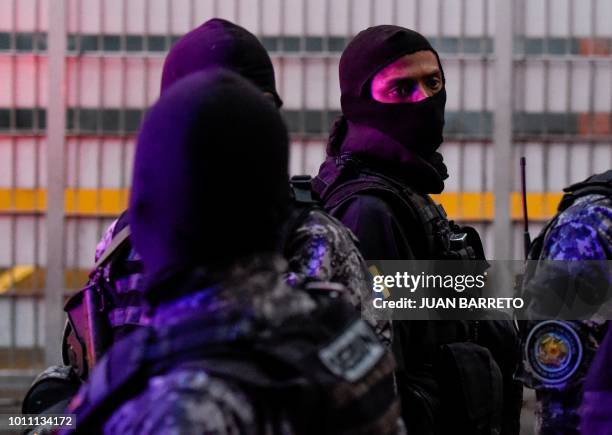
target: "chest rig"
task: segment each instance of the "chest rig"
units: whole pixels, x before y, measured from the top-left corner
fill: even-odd
[[[405,235],[418,259],[435,259],[439,260],[462,259],[484,259],[484,252],[479,236],[473,228],[460,226],[449,220],[443,206],[434,202],[429,195],[420,193],[395,179],[365,166],[355,157],[348,155],[342,155],[336,160],[341,169],[340,177],[336,180],[335,185],[324,197],[326,211],[341,208],[356,195],[370,195],[383,199],[394,211],[402,225]]]

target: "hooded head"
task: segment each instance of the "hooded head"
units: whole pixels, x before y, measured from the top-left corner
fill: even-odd
[[[258,88],[263,92],[269,93],[273,97],[277,107],[282,107],[282,102],[276,90],[274,69],[269,55],[258,39],[251,33],[242,27],[222,19],[215,18],[210,20],[183,36],[172,48],[167,56],[163,67],[161,89],[162,94],[175,82],[189,74],[211,67],[221,67],[232,71],[251,81]]]
[[[393,25],[382,25],[369,28],[361,32],[348,44],[341,57],[339,67],[342,115],[332,127],[327,148],[328,159],[324,162],[319,173],[319,179],[326,178],[325,184],[332,186],[339,173],[335,159],[341,154],[350,154],[372,168],[398,179],[425,193],[440,193],[444,187],[443,180],[449,176],[442,157],[436,150],[441,146],[446,97],[444,74],[437,54],[426,39],[417,32]],[[384,94],[393,88],[393,82],[401,83],[399,96],[392,97]],[[427,85],[427,92],[423,89],[430,76],[435,76],[436,86]]]
[[[142,256],[149,288],[162,287],[169,279],[186,274],[195,268],[219,270],[242,258],[257,253],[274,251],[288,202],[288,135],[279,111],[254,85],[232,72],[209,69],[183,78],[165,92],[149,111],[141,127],[136,150],[129,210],[129,217],[134,247]]]
[[[367,127],[376,130],[389,137],[404,147],[424,157],[432,155],[442,143],[442,132],[444,124],[444,112],[446,97],[444,86],[433,95],[416,102],[391,103],[378,101],[372,96],[371,87],[373,78],[383,69],[404,56],[423,51],[429,51],[435,55],[443,83],[444,74],[437,54],[425,37],[415,31],[392,25],[382,25],[369,28],[359,33],[348,45],[342,55],[339,66],[341,94],[341,103],[343,114],[350,123]]]

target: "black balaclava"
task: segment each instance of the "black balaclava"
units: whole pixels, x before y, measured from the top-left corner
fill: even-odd
[[[423,190],[436,193],[443,189],[443,179],[448,177],[440,154],[435,152],[443,142],[444,111],[446,100],[446,93],[444,88],[434,95],[418,102],[410,103],[384,103],[374,100],[371,95],[371,80],[380,70],[405,55],[425,50],[433,52],[437,59],[444,81],[444,74],[437,54],[425,37],[415,31],[392,25],[382,25],[369,28],[359,33],[348,45],[342,54],[339,67],[341,95],[341,103],[343,115],[348,122],[348,131],[340,149],[332,147],[327,151],[332,155],[344,152],[370,157],[389,165],[404,164],[419,180],[424,177],[430,181],[421,186]]]
[[[282,102],[276,90],[274,69],[269,55],[261,43],[252,33],[241,27],[226,20],[216,18],[208,21],[185,35],[172,47],[165,60],[162,75],[161,90],[162,94],[176,81],[191,73],[211,67],[218,67],[225,68],[239,74],[250,81],[261,90],[272,94],[278,107],[282,107]]]
[[[256,253],[274,251],[280,227],[285,218],[289,199],[288,188],[288,134],[279,111],[255,86],[231,71],[211,69],[189,75],[168,89],[149,111],[141,127],[136,150],[129,210],[129,218],[134,248],[143,257],[148,295],[165,288],[196,269],[221,270],[236,261]]]

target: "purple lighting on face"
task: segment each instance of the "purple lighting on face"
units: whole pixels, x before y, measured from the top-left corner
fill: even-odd
[[[410,96],[409,101],[410,102],[415,103],[413,102],[418,102],[428,98],[428,96],[419,85],[416,85]]]

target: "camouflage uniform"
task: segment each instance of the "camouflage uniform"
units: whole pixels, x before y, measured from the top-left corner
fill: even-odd
[[[233,382],[209,375],[204,368],[198,368],[197,363],[186,366],[179,364],[164,374],[151,378],[143,391],[120,406],[104,424],[103,433],[125,435],[151,433],[178,434],[296,434],[290,420],[283,410],[273,409],[260,398],[250,395]],[[282,272],[286,266],[284,260],[277,258],[272,261],[260,259],[253,265],[235,268],[227,275],[232,277],[231,281],[166,303],[156,308],[149,320],[152,328],[162,328],[168,325],[180,325],[183,320],[194,316],[211,317],[225,313],[239,313],[271,328],[276,328],[291,317],[312,313],[317,304],[307,293],[291,288],[285,284]],[[399,408],[396,403],[394,425],[380,433],[404,433],[403,424],[399,418]],[[77,406],[91,392],[95,395],[93,382],[83,387],[70,406]]]
[[[105,425],[103,433],[133,435],[145,433],[190,434],[219,433],[236,434],[256,432],[255,410],[246,395],[235,386],[193,368],[185,369],[178,368],[165,375],[151,379],[145,391],[137,397],[121,406]],[[280,322],[288,316],[313,311],[314,301],[301,292],[293,292],[281,282],[279,275],[249,270],[234,274],[238,281],[247,280],[238,288],[228,288],[209,300],[201,294],[192,295],[173,302],[166,307],[160,307],[151,320],[152,324],[168,322],[170,318],[178,322],[186,314],[193,310],[199,311],[203,310],[209,311],[239,309],[246,313],[251,310],[272,324]],[[289,422],[283,419],[282,424],[287,427],[287,433],[291,433]],[[279,267],[283,263],[276,263],[275,268]]]
[[[552,260],[604,260],[612,258],[612,199],[596,194],[579,197],[571,207],[560,214],[555,224],[547,234],[541,258]]]
[[[364,300],[371,296],[366,265],[356,245],[356,239],[352,232],[336,220],[317,208],[312,208],[300,222],[296,229],[289,235],[285,250],[289,263],[289,272],[285,275],[288,283],[293,287],[299,287],[309,283],[320,282],[331,282],[343,285],[342,297],[362,312],[364,319],[373,326],[381,342],[390,346],[391,338],[391,330],[389,321],[376,321],[367,309],[372,306]],[[112,293],[113,306],[106,312],[113,332],[113,342],[127,335],[136,328],[145,326],[149,323],[140,287],[142,278],[141,273],[110,273],[116,262],[110,262],[104,268],[104,276],[112,277],[111,286],[107,287]],[[108,248],[114,237],[124,224],[121,216],[109,226],[96,247],[95,256],[96,263]],[[129,252],[117,262],[140,264],[140,256],[131,246]],[[43,382],[45,377],[42,373],[37,379],[36,384]],[[69,367],[69,362],[65,356],[64,363]],[[76,377],[72,376],[71,381]]]
[[[289,272],[287,276],[287,282],[292,286],[303,285],[310,281],[317,281],[338,283],[343,285],[345,289],[343,295],[347,301],[361,311],[363,318],[374,327],[378,336],[384,344],[390,345],[391,339],[391,331],[390,322],[374,320],[373,306],[370,302],[373,295],[371,288],[369,275],[365,261],[358,248],[358,241],[354,234],[338,220],[319,209],[313,209],[308,214],[306,218],[292,235],[286,250],[286,256],[289,262]]]
[[[588,263],[583,260],[604,260],[612,258],[612,198],[597,194],[590,194],[576,198],[571,206],[561,212],[543,231],[543,241],[541,253],[537,259],[542,260],[575,261],[582,260],[570,269],[572,277],[580,276],[588,278],[603,271],[597,269],[602,263],[594,261]],[[534,376],[534,369],[527,363],[528,351],[526,346],[523,368],[519,376],[527,386],[535,389],[537,398],[536,419],[536,431],[541,434],[578,434],[580,419],[578,411],[581,400],[584,377],[607,328],[607,321],[602,317],[595,315],[589,321],[559,322],[559,325],[583,331],[582,345],[585,350],[582,362],[575,370],[571,377],[562,383],[550,384]],[[560,268],[555,270],[555,263],[546,263],[544,270],[536,270],[534,278],[541,283],[567,279],[568,270],[559,263]],[[547,295],[535,292],[532,296],[532,306],[535,312],[544,311],[550,304],[546,302]]]
[[[373,294],[369,285],[369,275],[366,264],[357,246],[358,241],[351,231],[337,220],[318,208],[312,208],[300,221],[298,226],[287,238],[284,251],[288,262],[287,283],[293,287],[300,287],[313,282],[330,282],[340,284],[344,287],[341,296],[363,313],[365,319],[375,327],[380,338],[386,344],[390,344],[391,336],[389,322],[373,320],[373,316],[368,309],[372,305],[363,302]],[[109,314],[118,320],[110,323],[118,326],[125,317],[125,322],[134,321],[142,315],[143,305],[139,304],[114,310]],[[140,282],[140,274],[132,274],[114,282],[114,289],[119,293],[138,290]],[[117,219],[109,227],[96,247],[96,262],[100,258],[111,242],[116,231]],[[139,255],[132,248],[127,260],[140,261]],[[131,316],[120,316],[122,312],[131,313]],[[146,325],[146,317],[139,321]]]
[[[147,305],[146,326],[111,344],[66,410],[75,413],[78,433],[229,433],[350,435],[386,435],[401,432],[399,400],[394,392],[394,358],[352,306],[341,299],[339,291],[327,291],[321,283],[294,289],[286,284],[287,262],[274,253],[295,231],[281,229],[302,226],[303,220],[285,218],[291,207],[287,186],[288,134],[280,113],[255,87],[236,74],[222,69],[209,69],[183,78],[155,103],[141,126],[135,157],[129,209],[130,241],[142,259],[146,282],[139,288]],[[233,159],[231,182],[219,183],[229,170],[223,163]],[[258,195],[245,195],[244,186],[255,181]],[[299,217],[309,209],[300,208]]]

